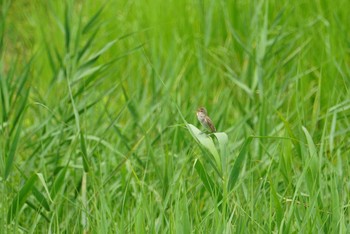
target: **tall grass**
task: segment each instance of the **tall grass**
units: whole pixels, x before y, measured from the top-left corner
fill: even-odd
[[[286,233],[303,232],[347,233],[350,220],[348,209],[349,189],[348,135],[350,130],[348,93],[349,81],[349,2],[342,0],[332,5],[327,1],[300,1],[296,3],[276,1],[113,1],[32,1],[27,3],[2,0],[0,4],[0,71],[1,117],[0,184],[1,188],[0,223],[5,232],[100,233],[266,233],[277,232]],[[200,106],[205,106],[219,133],[208,136],[200,132],[194,111]]]

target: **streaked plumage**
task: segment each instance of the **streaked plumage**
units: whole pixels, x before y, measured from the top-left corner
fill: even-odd
[[[216,130],[214,125],[210,118],[209,118],[207,114],[207,110],[203,107],[200,107],[197,111],[197,118],[202,125],[204,127],[211,132],[215,132]]]

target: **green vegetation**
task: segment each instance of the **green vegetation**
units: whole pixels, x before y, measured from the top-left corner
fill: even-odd
[[[7,233],[293,233],[346,233],[349,228],[350,172],[348,137],[350,122],[347,118],[350,113],[349,89],[350,85],[350,2],[345,0],[334,2],[324,0],[287,2],[281,1],[227,1],[221,0],[86,1],[22,1],[0,0],[0,133],[0,226]],[[199,106],[205,106],[219,133],[208,136],[200,132],[195,113]]]

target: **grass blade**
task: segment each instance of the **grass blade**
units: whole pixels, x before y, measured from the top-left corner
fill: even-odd
[[[14,159],[16,152],[21,133],[22,127],[23,118],[21,118],[17,127],[15,135],[10,147],[6,161],[5,171],[4,178],[6,180],[11,172],[14,161]]]
[[[7,220],[9,224],[16,216],[19,210],[21,209],[27,198],[29,196],[36,181],[37,177],[36,175],[32,175],[26,182],[24,185],[14,198],[8,212]]]
[[[123,85],[121,86],[122,88],[123,93],[126,103],[127,103],[127,107],[133,118],[135,123],[137,123],[139,119],[139,115],[136,108],[134,103],[133,103],[132,99],[129,99],[129,97]]]
[[[51,188],[50,193],[51,199],[55,199],[55,198],[57,194],[60,190],[63,185],[65,184],[65,180],[67,169],[68,168],[64,168],[59,171],[59,172],[53,183],[53,187],[52,185]]]
[[[220,198],[222,198],[222,194],[219,188],[214,182],[208,174],[205,169],[202,163],[198,160],[197,159],[194,165],[194,166],[203,184],[209,193],[215,198],[219,195]]]
[[[237,158],[234,164],[229,177],[228,185],[228,191],[231,191],[236,183],[239,175],[240,174],[240,170],[245,159],[247,152],[248,147],[250,144],[252,140],[252,137],[248,137],[245,141]]]
[[[33,195],[38,202],[39,202],[42,207],[43,207],[48,211],[50,211],[50,207],[48,202],[44,195],[37,189],[34,186],[32,191]]]
[[[8,88],[8,83],[4,76],[0,73],[0,86],[1,96],[2,112],[2,116],[3,122],[7,122],[9,109],[10,104]]]
[[[70,50],[71,32],[71,28],[70,24],[71,20],[70,13],[70,6],[68,6],[69,3],[66,4],[65,13],[64,27],[65,33],[65,41],[66,51],[69,52]]]
[[[102,6],[90,19],[86,24],[83,29],[82,32],[82,34],[86,34],[87,33],[93,28],[94,28],[94,26],[98,20],[104,8],[104,6]]]
[[[86,147],[85,139],[82,129],[80,132],[80,143],[82,152],[82,156],[83,162],[84,171],[87,172],[89,171],[89,166],[88,155]]]

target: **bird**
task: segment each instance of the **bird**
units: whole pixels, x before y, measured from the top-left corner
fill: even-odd
[[[196,114],[197,116],[197,118],[204,128],[208,130],[212,133],[212,132],[216,132],[216,129],[212,121],[208,116],[206,108],[202,107],[199,107]]]

